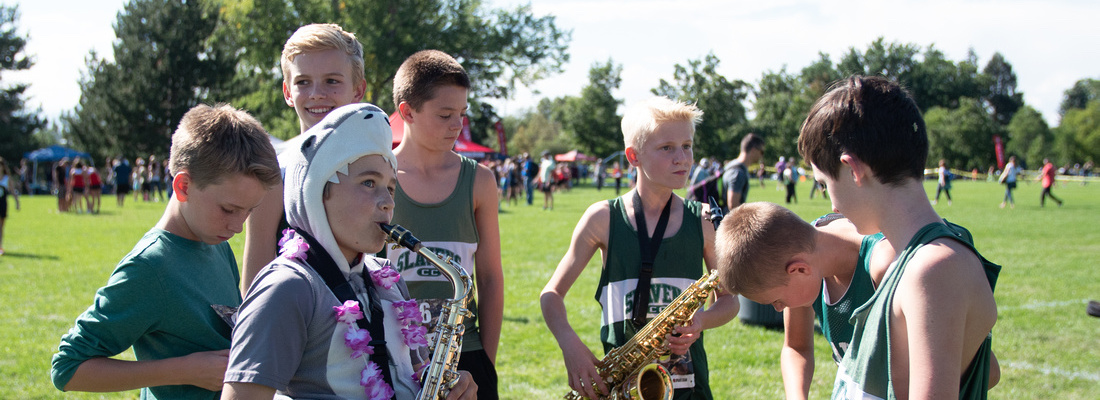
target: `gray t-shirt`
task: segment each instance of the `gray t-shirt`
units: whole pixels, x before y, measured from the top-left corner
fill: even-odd
[[[732,160],[724,169],[722,180],[727,192],[732,191],[740,193],[740,204],[746,203],[750,177],[746,166],[737,160]]]
[[[225,381],[253,383],[275,388],[279,394],[295,398],[324,399],[364,399],[366,394],[359,383],[362,371],[370,356],[350,358],[351,351],[343,341],[348,326],[337,321],[333,307],[341,304],[317,273],[307,266],[279,257],[259,272],[248,292],[237,316]],[[385,315],[387,347],[391,356],[390,369],[397,399],[412,399],[419,390],[418,385],[411,381],[413,366],[428,358],[426,347],[411,351],[402,341],[400,327],[392,308],[392,302],[408,298],[405,282],[399,281],[389,289],[376,285],[378,297]],[[368,300],[362,279],[355,273],[365,267],[370,270],[378,270],[388,261],[364,255],[365,262],[353,266],[350,282],[365,308]]]

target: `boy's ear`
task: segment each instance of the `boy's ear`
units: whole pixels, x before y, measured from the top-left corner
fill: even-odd
[[[627,160],[630,165],[637,166],[638,162],[637,163],[638,157],[637,159],[638,154],[636,150],[632,147],[627,147],[624,152]]]
[[[286,81],[284,79],[282,86],[282,90],[284,97],[284,99],[287,105],[293,108],[294,106],[294,102],[288,86]],[[365,86],[365,81],[364,84]]]
[[[361,79],[354,87],[355,92],[355,96],[356,102],[362,102],[365,94],[367,83],[365,79]]]
[[[808,275],[812,272],[812,267],[804,261],[799,259],[794,259],[787,264],[785,270],[790,275]]]
[[[413,109],[409,103],[402,101],[398,106],[398,112],[403,121],[407,123],[413,123],[413,118],[412,113]]]
[[[182,171],[175,174],[172,182],[173,196],[177,198],[181,203],[187,201],[192,183],[192,181],[188,171]]]
[[[851,177],[857,186],[862,186],[862,185],[870,175],[870,170],[867,164],[864,163],[853,155],[846,153],[841,155],[840,160],[843,165],[847,165],[851,171]]]

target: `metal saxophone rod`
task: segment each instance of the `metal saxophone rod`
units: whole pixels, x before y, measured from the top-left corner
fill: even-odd
[[[462,346],[462,338],[464,331],[463,321],[472,315],[466,307],[472,288],[472,279],[462,267],[453,263],[450,259],[443,259],[437,254],[423,247],[420,241],[406,229],[398,225],[379,223],[380,227],[387,235],[387,241],[406,248],[425,258],[446,276],[453,288],[453,295],[444,304],[436,331],[436,336],[431,348],[432,354],[430,363],[422,381],[422,388],[416,399],[421,400],[431,400],[444,399],[459,378],[457,367]]]

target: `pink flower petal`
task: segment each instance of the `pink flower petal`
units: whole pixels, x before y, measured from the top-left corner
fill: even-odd
[[[334,306],[333,308],[336,312],[338,321],[347,324],[354,324],[358,320],[364,318],[364,315],[360,309],[357,301],[349,300],[340,306]]]
[[[400,274],[395,271],[391,266],[387,265],[379,270],[373,271],[370,272],[373,279],[378,285],[380,285],[386,289],[390,289],[400,278]]]

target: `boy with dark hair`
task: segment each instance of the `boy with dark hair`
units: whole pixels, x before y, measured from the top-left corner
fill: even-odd
[[[236,319],[223,399],[272,399],[276,393],[291,398],[330,399],[413,399],[419,391],[419,367],[427,361],[427,346],[416,300],[411,300],[405,284],[387,261],[370,255],[382,250],[387,236],[378,224],[389,222],[394,209],[393,195],[396,185],[396,160],[391,151],[392,135],[384,112],[371,104],[353,104],[334,110],[306,134],[301,146],[284,152],[286,216],[291,228],[284,232],[281,255],[260,271],[247,294]],[[475,399],[477,388],[464,370],[447,399]]]
[[[746,202],[751,179],[747,166],[757,163],[762,157],[765,144],[763,138],[753,133],[749,133],[741,140],[739,156],[725,167],[722,179],[726,190],[726,206],[731,210]]]
[[[823,335],[832,347],[833,359],[839,362],[848,349],[853,330],[850,321],[854,311],[871,298],[894,254],[888,242],[884,241],[881,233],[867,236],[860,235],[850,221],[839,214],[827,214],[808,224],[790,210],[771,203],[758,202],[746,204],[732,211],[718,230],[716,237],[716,250],[721,283],[726,290],[739,293],[752,300],[771,305],[784,313],[784,343],[781,353],[781,367],[787,399],[807,399],[814,368],[813,336],[815,315]],[[970,232],[960,226],[944,221],[963,241],[972,242]],[[991,387],[999,378],[999,371],[994,357],[991,372]]]
[[[488,168],[453,151],[454,144],[460,133],[468,105],[467,98],[470,82],[464,68],[448,54],[435,50],[424,50],[414,54],[403,62],[394,77],[393,101],[404,124],[404,138],[394,151],[398,164],[393,221],[416,233],[425,246],[438,253],[448,255],[474,278],[474,295],[468,307],[474,316],[466,319],[459,369],[470,371],[478,387],[478,399],[496,399],[498,395],[495,365],[503,315],[503,274],[501,265],[498,217],[497,186],[494,173]],[[435,270],[434,266],[404,248],[388,250],[386,255],[407,282],[411,295],[426,304],[425,323],[434,331],[444,299],[452,293],[449,281]]]
[[[198,105],[184,115],[172,139],[170,162],[176,175],[173,182],[175,194],[169,201],[162,218],[119,263],[106,285],[98,290],[92,305],[76,321],[75,326],[64,336],[52,362],[51,377],[56,388],[67,391],[121,391],[141,388],[142,399],[166,398],[217,399],[226,366],[231,328],[211,306],[237,307],[241,302],[237,264],[227,240],[242,229],[245,219],[279,180],[279,171],[274,151],[260,123],[246,113],[226,105],[214,106]],[[133,346],[137,362],[110,358]]]
[[[334,24],[311,24],[300,27],[285,43],[280,60],[283,77],[282,93],[287,105],[295,109],[302,134],[316,124],[335,108],[361,101],[366,89],[362,46],[353,34]],[[248,220],[243,262],[242,291],[247,290],[257,272],[275,258],[280,224],[284,227],[282,190],[281,185],[270,195]],[[300,146],[304,135],[299,135],[278,146],[275,150],[280,153]]]
[[[815,178],[826,183],[834,209],[844,214],[861,234],[882,233],[898,256],[887,271],[879,287],[868,303],[856,311],[853,340],[839,367],[833,398],[985,398],[989,380],[991,333],[997,314],[992,292],[1000,266],[984,264],[973,247],[938,216],[927,199],[922,180],[928,153],[928,140],[923,119],[915,102],[899,85],[884,78],[854,76],[838,83],[813,105],[799,135],[799,151],[812,166]]]
[[[593,399],[608,395],[610,387],[596,371],[597,359],[569,324],[564,297],[598,249],[602,254],[602,273],[596,295],[603,313],[600,336],[605,352],[624,345],[641,327],[637,325],[653,318],[680,293],[694,283],[714,266],[714,227],[702,217],[709,207],[694,201],[685,201],[672,191],[684,187],[693,161],[692,152],[694,129],[703,113],[694,106],[661,97],[655,97],[627,110],[622,121],[626,158],[638,171],[638,185],[622,197],[592,204],[575,227],[569,249],[541,293],[541,307],[545,321],[561,347],[571,388],[581,395]],[[702,339],[704,330],[723,325],[736,316],[739,306],[734,297],[718,289],[710,308],[696,312],[689,324],[675,328],[677,335],[667,336],[667,349],[678,356],[662,363],[671,374],[674,399],[711,399],[707,359]],[[643,264],[650,267],[648,281],[642,271]],[[649,298],[654,289],[665,295]]]

